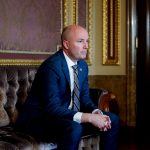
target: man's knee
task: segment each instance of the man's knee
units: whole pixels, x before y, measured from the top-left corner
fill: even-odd
[[[83,131],[81,124],[78,123],[73,121],[71,126],[70,127],[69,131],[68,131],[72,139],[74,140],[75,137],[75,139],[79,138],[80,139],[82,135],[82,131],[83,133],[82,129]]]

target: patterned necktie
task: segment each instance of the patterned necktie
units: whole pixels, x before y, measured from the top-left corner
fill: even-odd
[[[79,87],[78,72],[77,65],[73,65],[75,66],[72,66],[74,74],[74,86],[72,94],[73,106],[73,110],[78,111],[80,110],[80,106],[79,97],[80,94]]]

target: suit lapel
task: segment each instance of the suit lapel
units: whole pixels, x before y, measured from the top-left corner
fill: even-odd
[[[61,52],[62,64],[62,69],[65,76],[70,86],[70,79],[68,66],[64,56],[63,52]]]
[[[70,79],[68,67],[66,62],[64,62],[62,66],[64,74],[70,86]]]
[[[82,64],[81,66],[79,62],[78,64],[78,73],[79,83],[79,87],[81,87],[81,84],[83,79],[84,73],[83,68]]]

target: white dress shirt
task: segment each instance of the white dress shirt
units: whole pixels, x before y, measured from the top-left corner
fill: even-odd
[[[71,96],[71,101],[69,107],[69,109],[72,109],[73,104],[72,99],[72,93],[74,85],[74,81],[73,70],[72,66],[77,64],[77,62],[73,62],[65,53],[66,52],[63,52],[66,60],[67,62],[68,67],[69,71],[70,78],[70,82]],[[73,120],[79,123],[81,123],[81,120],[82,112],[78,112],[74,115]]]

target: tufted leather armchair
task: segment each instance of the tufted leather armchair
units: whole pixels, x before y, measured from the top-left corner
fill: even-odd
[[[27,134],[23,133],[17,132],[13,129],[13,125],[14,125],[19,113],[21,110],[24,103],[29,92],[37,70],[37,67],[21,66],[9,66],[5,67],[0,67],[0,150],[48,150],[55,149],[57,145],[56,144],[37,141],[31,136]],[[90,150],[99,150],[99,145],[100,139],[99,135],[90,135],[83,137],[80,143],[79,150],[85,149]],[[90,93],[91,97],[96,105],[100,105],[100,103],[99,103],[104,95],[108,95],[109,94],[107,90],[101,89],[90,89]]]

